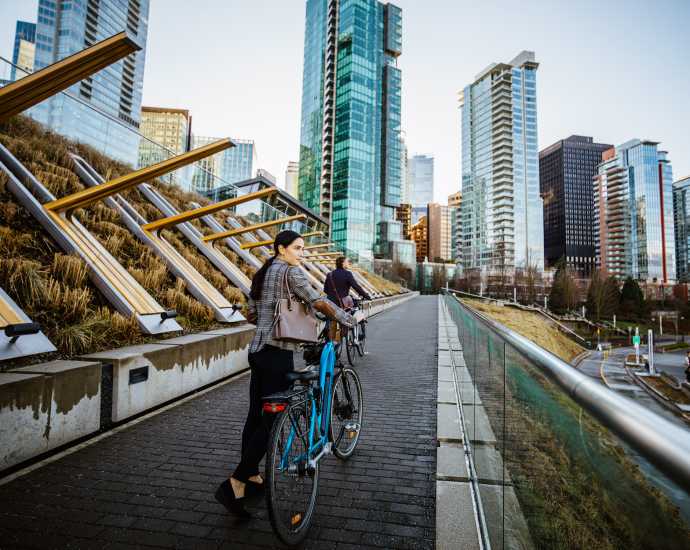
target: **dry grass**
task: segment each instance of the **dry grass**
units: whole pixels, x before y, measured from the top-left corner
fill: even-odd
[[[65,254],[49,235],[17,201],[9,191],[7,177],[0,172],[0,284],[34,321],[40,323],[47,336],[58,348],[58,353],[41,359],[72,356],[154,339],[142,335],[135,319],[128,319],[116,312],[88,277],[88,270],[81,258]],[[101,202],[75,212],[75,216],[103,245],[106,250],[166,309],[176,309],[179,313],[178,321],[186,332],[211,328],[217,325],[211,309],[201,304],[188,293],[183,282],[175,279],[162,261],[124,226],[117,212]],[[114,161],[87,146],[70,142],[24,117],[16,117],[0,124],[0,140],[57,198],[85,188],[73,168],[70,151],[80,155],[107,181],[132,171],[132,167]],[[245,297],[175,229],[163,231],[165,238],[214,286],[232,303],[245,304]],[[178,211],[191,210],[193,202],[202,205],[210,204],[210,200],[157,180],[154,185]],[[137,211],[150,222],[164,216],[136,190],[132,189],[122,194]],[[251,278],[255,270],[240,260],[227,246],[219,242],[216,247]],[[209,231],[202,222],[194,220],[193,225],[206,235]],[[214,216],[225,226],[226,214],[218,213]],[[20,362],[2,364],[1,369],[16,366]],[[377,287],[388,283],[378,278]]]
[[[510,307],[493,305],[477,300],[462,300],[468,305],[488,315],[496,321],[517,332],[566,361],[570,361],[585,350],[559,331],[555,325],[539,314]]]

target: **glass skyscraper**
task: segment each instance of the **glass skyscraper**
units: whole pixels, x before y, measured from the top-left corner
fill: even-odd
[[[676,263],[677,277],[679,281],[686,282],[690,281],[690,176],[677,181],[673,185],[673,194],[675,237]]]
[[[35,59],[36,25],[37,24],[18,20],[16,24],[16,28],[13,51],[12,64],[18,66],[25,71],[17,71],[15,67],[11,67],[11,74],[10,79],[13,81],[24,76],[27,73],[33,72]]]
[[[149,0],[39,0],[36,34],[36,49],[35,70],[41,69],[124,30],[140,45],[142,49],[70,87],[68,92],[82,101],[77,101],[62,94],[55,95],[29,111],[30,115],[58,133],[92,146],[114,159],[136,166],[138,158],[139,136],[130,130],[139,130],[148,20]],[[99,108],[107,117],[89,107]]]
[[[231,138],[235,146],[231,148],[201,160],[195,164],[191,181],[191,190],[201,193],[207,193],[219,185],[230,184],[249,179],[253,177],[256,163],[256,149],[253,140],[246,140]],[[192,136],[193,149],[215,142],[223,138],[199,136]]]
[[[426,208],[426,206],[434,201],[434,157],[423,155],[415,155],[408,159],[407,168],[407,176],[410,193],[410,201],[413,207],[420,208]],[[416,223],[419,219],[415,219],[412,223]]]
[[[362,256],[388,253],[389,242],[402,239],[400,222],[395,219],[395,208],[400,204],[402,159],[400,123],[401,101],[401,74],[396,61],[401,52],[402,36],[401,11],[398,7],[375,0],[307,0],[298,192],[300,200],[331,222],[331,240]]]
[[[504,272],[531,266],[543,270],[544,260],[543,214],[539,188],[539,175],[537,135],[536,76],[538,66],[533,52],[524,51],[508,63],[494,63],[478,75],[475,81],[460,93],[462,160],[461,251],[460,264],[463,269],[478,269],[484,272]]]
[[[596,241],[597,264],[600,268],[619,277],[631,276],[641,281],[665,283],[675,281],[676,277],[673,191],[672,167],[666,152],[657,150],[658,142],[634,139],[605,152],[594,183]]]

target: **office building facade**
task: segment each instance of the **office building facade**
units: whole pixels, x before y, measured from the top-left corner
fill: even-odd
[[[494,63],[479,74],[473,83],[464,88],[460,95],[462,160],[461,253],[460,264],[463,269],[478,269],[484,272],[508,271],[529,266],[543,269],[544,250],[542,201],[539,194],[537,131],[536,76],[538,66],[533,52],[524,51],[508,63]]]
[[[416,252],[416,258],[417,262],[421,262],[428,261],[428,229],[427,216],[425,215],[420,218],[420,220],[411,227],[410,233],[411,239],[415,242]]]
[[[299,167],[299,163],[295,161],[289,161],[285,174],[285,191],[295,198],[299,197],[298,196],[298,185]]]
[[[66,91],[77,99],[70,98],[65,94],[57,94],[28,111],[31,116],[58,133],[89,145],[119,161],[135,167],[138,160],[140,116],[148,22],[149,0],[97,0],[69,1],[39,0],[36,33],[35,71],[41,69],[124,30],[141,46],[141,50],[73,85]]]
[[[217,187],[235,183],[250,179],[254,176],[257,157],[254,141],[241,139],[231,138],[235,146],[197,162],[191,178],[191,189],[199,193],[205,194]],[[193,148],[198,148],[223,138],[200,136],[192,136]],[[275,184],[275,178],[271,175],[271,181]]]
[[[400,223],[395,220],[395,208],[400,204],[401,186],[401,137],[400,133],[401,73],[396,64],[402,49],[402,12],[398,7],[375,0],[306,0],[306,15],[299,170],[299,199],[331,222],[331,240],[363,257],[387,250],[387,240],[401,233]]]
[[[590,275],[595,265],[594,202],[592,180],[597,175],[603,152],[611,148],[610,144],[595,143],[591,137],[573,135],[551,145],[539,153],[539,170],[540,190],[543,201],[544,252],[546,267],[555,267],[562,258],[568,267],[583,276]]]
[[[436,203],[429,203],[428,208],[427,221],[428,255],[431,262],[444,262],[452,260],[452,237],[451,214],[451,208],[447,206]]]
[[[658,142],[634,139],[603,153],[603,160],[594,179],[595,229],[595,246],[597,267],[620,278],[630,276],[638,280],[653,283],[670,283],[676,280],[675,241],[672,168],[666,152],[658,150]]]
[[[36,24],[19,20],[16,23],[15,36],[13,50],[12,63],[20,68],[19,70],[13,66],[11,69],[10,80],[13,81],[24,76],[28,73],[32,73],[34,69],[36,42]]]
[[[690,176],[676,181],[673,186],[674,226],[675,234],[676,270],[677,280],[683,282],[690,282]]]
[[[178,155],[190,150],[192,137],[191,117],[188,110],[183,109],[143,106],[141,112],[140,132],[144,137],[140,140],[138,167],[144,167],[158,163],[172,156]]]
[[[459,191],[448,196],[448,205],[450,212],[451,236],[451,259],[457,262],[459,258],[460,236],[461,227],[460,222],[460,212],[462,200],[462,192]]]

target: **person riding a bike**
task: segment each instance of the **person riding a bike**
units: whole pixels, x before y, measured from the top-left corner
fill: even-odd
[[[273,339],[274,315],[278,301],[291,290],[297,298],[325,316],[346,326],[353,326],[355,322],[352,316],[344,311],[313,288],[301,268],[304,246],[304,241],[300,234],[287,230],[279,233],[274,240],[274,256],[266,261],[253,277],[250,294],[248,320],[256,324],[257,330],[250,345],[248,358],[251,371],[249,390],[249,409],[242,435],[241,461],[232,475],[225,479],[216,490],[215,497],[229,511],[239,517],[249,518],[250,515],[244,507],[245,495],[264,491],[264,481],[259,474],[259,464],[266,453],[269,436],[275,416],[262,414],[262,397],[287,390],[292,386],[286,375],[294,371],[293,353],[299,348],[299,344]]]

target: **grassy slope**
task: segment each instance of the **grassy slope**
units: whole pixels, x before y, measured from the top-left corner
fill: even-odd
[[[472,300],[468,305],[488,315],[495,320],[535,342],[540,346],[568,362],[585,350],[559,331],[555,326],[539,314],[514,308],[485,303],[478,300]]]

